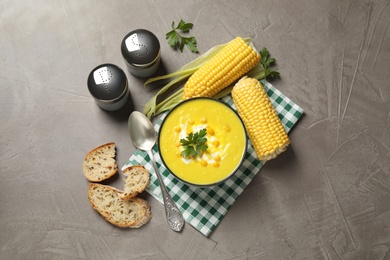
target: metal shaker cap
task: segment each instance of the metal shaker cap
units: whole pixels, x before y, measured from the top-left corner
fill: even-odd
[[[156,70],[159,64],[160,58],[160,44],[156,36],[151,32],[147,30],[143,29],[138,29],[128,33],[123,39],[121,45],[121,49],[122,55],[125,61],[130,73],[131,73],[137,76],[146,76],[145,74],[153,74]]]

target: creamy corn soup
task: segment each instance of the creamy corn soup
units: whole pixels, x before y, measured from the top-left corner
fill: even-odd
[[[159,138],[159,147],[162,159],[170,171],[183,180],[190,183],[200,185],[211,185],[224,179],[235,170],[240,163],[246,150],[246,134],[242,123],[235,112],[229,107],[218,101],[212,99],[196,98],[182,103],[168,114],[161,127]],[[182,156],[181,153],[184,148],[179,140],[184,139],[192,132],[194,134],[205,128],[207,132],[207,149],[202,155],[188,158]]]

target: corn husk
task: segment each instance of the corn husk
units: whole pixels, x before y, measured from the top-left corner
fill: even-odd
[[[184,86],[180,87],[177,91],[167,97],[158,103],[158,99],[173,86],[188,78],[197,70],[213,57],[230,42],[215,46],[208,50],[208,51],[192,61],[186,64],[175,72],[169,74],[148,79],[144,85],[146,86],[155,82],[169,80],[169,82],[160,89],[160,91],[148,101],[144,108],[144,114],[149,118],[158,115],[163,112],[171,109],[181,102],[182,102],[183,90]],[[259,79],[263,79],[265,75],[263,66],[259,63],[256,67],[249,71],[246,75],[253,78]],[[213,97],[218,99],[229,94],[234,84],[234,83],[221,91]],[[251,38],[244,38],[244,41],[249,45],[256,50],[252,42]]]

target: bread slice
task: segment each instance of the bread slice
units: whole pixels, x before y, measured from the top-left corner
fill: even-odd
[[[96,183],[89,183],[88,190],[88,198],[92,207],[103,216],[105,220],[114,225],[123,228],[138,228],[149,222],[152,216],[149,203],[143,199],[137,197],[129,199],[125,199],[120,198],[123,192],[113,187]]]
[[[134,166],[130,166],[126,168],[122,171],[125,176],[125,181],[124,192],[121,196],[122,199],[127,199],[135,197],[138,194],[145,190],[148,184],[149,184],[150,176],[148,171],[144,166],[140,165],[136,165]]]
[[[100,182],[107,179],[111,177],[118,172],[118,167],[116,163],[115,157],[116,153],[115,148],[115,142],[110,142],[95,148],[89,152],[87,154],[84,159],[83,166],[83,171],[84,175],[89,181],[96,182]]]

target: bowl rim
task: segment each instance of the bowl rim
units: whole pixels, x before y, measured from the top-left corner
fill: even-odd
[[[162,120],[162,122],[158,132],[158,151],[162,162],[167,171],[180,181],[188,185],[200,188],[204,188],[216,186],[224,182],[235,174],[242,165],[245,159],[247,153],[248,147],[248,135],[243,121],[236,110],[228,104],[222,100],[209,97],[195,97],[183,101],[178,104],[169,111]],[[245,143],[241,158],[239,162],[229,175],[224,178],[216,182],[207,184],[199,184],[190,182],[183,179],[178,176],[171,170],[165,161],[162,155],[161,150],[160,140],[161,138],[161,134],[164,124],[171,113],[179,107],[186,103],[200,99],[209,100],[215,102],[217,102],[225,106],[235,114],[241,124],[243,128],[244,132]]]

